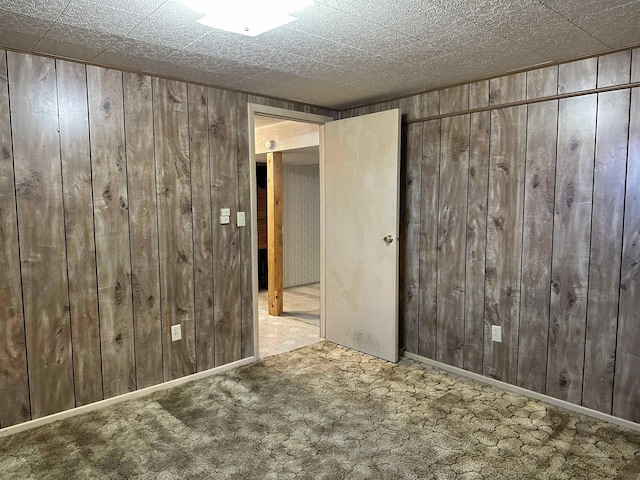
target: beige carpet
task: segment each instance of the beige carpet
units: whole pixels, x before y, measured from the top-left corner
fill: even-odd
[[[0,440],[0,479],[121,479],[464,479],[631,479],[640,477],[640,435],[446,373],[406,359],[396,366],[328,343],[324,342],[270,358],[256,364],[142,399],[121,404]]]

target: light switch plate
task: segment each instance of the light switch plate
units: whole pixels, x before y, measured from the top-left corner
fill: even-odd
[[[495,342],[502,342],[502,337],[501,326],[493,325],[492,326],[492,341]]]
[[[222,217],[224,216],[229,217],[230,215],[230,209],[228,208],[221,208],[220,211],[220,216]]]
[[[246,226],[246,223],[245,212],[237,212],[237,225],[238,227],[242,227]]]
[[[171,326],[171,334],[172,342],[178,341],[182,339],[181,328],[181,324],[179,324]]]
[[[220,224],[222,225],[229,224],[230,222],[230,216],[226,215],[228,216],[221,215],[220,218]]]

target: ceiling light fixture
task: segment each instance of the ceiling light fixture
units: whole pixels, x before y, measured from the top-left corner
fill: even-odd
[[[192,10],[204,14],[197,22],[214,28],[253,37],[296,20],[292,13],[313,4],[313,0],[272,0],[268,1],[262,0],[182,0],[183,4]]]

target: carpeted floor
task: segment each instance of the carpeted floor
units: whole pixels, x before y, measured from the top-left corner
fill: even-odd
[[[458,377],[406,359],[395,365],[324,342],[269,358],[256,364],[144,398],[66,420],[0,440],[0,479],[79,479],[122,478],[159,479],[531,479],[631,479],[640,477],[640,435],[623,429]]]

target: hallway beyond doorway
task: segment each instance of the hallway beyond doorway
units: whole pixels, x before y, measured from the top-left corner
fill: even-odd
[[[306,285],[284,289],[284,313],[278,317],[268,315],[267,290],[260,291],[258,296],[259,304],[259,333],[260,337],[259,342],[260,358],[288,351],[315,343],[321,340],[319,336],[320,310],[320,283]]]

